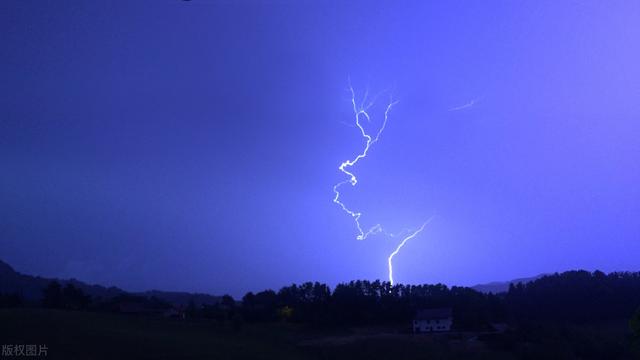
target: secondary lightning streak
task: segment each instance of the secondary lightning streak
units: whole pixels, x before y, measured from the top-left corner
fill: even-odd
[[[473,99],[469,102],[463,105],[459,106],[449,109],[449,111],[457,111],[467,109],[472,107],[481,99],[477,98],[475,99]]]
[[[416,236],[423,231],[426,225],[432,222],[433,216],[426,221],[416,230],[403,239],[394,251],[390,255],[388,258],[388,271],[390,284],[392,287],[394,283],[393,276],[393,271],[392,260],[395,255],[397,255],[400,250],[406,243],[408,241]]]

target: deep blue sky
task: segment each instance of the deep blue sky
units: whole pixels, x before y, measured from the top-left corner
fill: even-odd
[[[344,202],[363,213],[364,226],[382,222],[390,231],[415,226],[431,214],[437,217],[421,235],[411,240],[395,259],[395,280],[405,283],[443,283],[465,285],[570,269],[639,270],[640,230],[640,3],[632,1],[418,1],[414,2],[290,1],[44,1],[4,0],[0,6],[0,257],[22,272],[79,279],[134,290],[153,288],[235,294],[310,280],[334,283],[360,278],[387,279],[386,258],[397,242],[381,236],[358,242],[353,222],[332,201],[332,184],[344,179],[336,167],[362,149],[362,138],[349,123],[354,119],[347,89],[349,76],[357,92],[389,89],[400,102],[393,108],[385,134],[355,170],[360,182],[344,192]],[[448,111],[476,99],[475,105],[458,111]]]

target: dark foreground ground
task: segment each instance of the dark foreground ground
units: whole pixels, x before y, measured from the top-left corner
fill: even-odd
[[[382,329],[319,330],[293,324],[243,324],[239,330],[231,325],[208,321],[192,321],[116,314],[72,311],[19,308],[15,309],[0,309],[0,345],[33,344],[46,345],[48,349],[46,359],[386,359],[569,359],[587,358],[561,343],[541,346],[523,341],[519,341],[506,347],[476,336],[472,333],[454,334],[432,336],[427,335],[394,334]],[[20,356],[0,356],[0,359],[39,358]],[[632,355],[610,354],[612,358],[633,358]],[[601,339],[594,338],[595,343]]]

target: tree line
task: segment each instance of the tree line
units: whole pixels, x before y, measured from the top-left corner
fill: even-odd
[[[550,358],[558,354],[573,354],[580,359],[628,359],[640,354],[640,272],[609,273],[580,271],[570,271],[546,276],[528,283],[512,284],[506,292],[497,294],[482,293],[466,287],[436,285],[393,285],[380,281],[353,281],[341,284],[332,289],[325,284],[314,282],[285,286],[277,291],[269,290],[247,293],[239,302],[226,294],[215,304],[197,304],[192,300],[185,306],[172,305],[153,296],[122,294],[106,299],[89,297],[72,284],[61,285],[54,281],[45,288],[40,306],[49,308],[79,311],[130,312],[150,316],[168,316],[196,321],[211,321],[220,323],[238,332],[248,323],[268,323],[285,322],[320,328],[343,329],[359,326],[380,326],[400,332],[409,332],[414,314],[420,309],[447,307],[453,309],[453,331],[476,331],[478,339],[488,346],[501,352],[530,354],[522,358]],[[15,294],[0,294],[0,307],[35,306],[23,302],[20,296]],[[499,325],[506,325],[506,332],[495,332]]]
[[[636,311],[640,305],[640,272],[616,272],[608,274],[602,272],[570,271],[546,276],[527,283],[511,284],[507,292],[496,294],[479,292],[467,287],[447,286],[442,284],[428,285],[392,285],[388,282],[359,280],[337,285],[333,290],[326,284],[311,282],[286,286],[277,291],[266,290],[255,293],[249,291],[240,302],[225,294],[217,304],[196,306],[193,302],[181,310],[185,317],[240,322],[286,322],[303,323],[320,326],[408,325],[417,310],[428,308],[450,307],[453,311],[455,330],[477,330],[490,329],[492,323],[507,323],[515,325],[537,321],[551,321],[581,324],[617,319],[633,319],[631,327],[636,332],[640,331],[640,316]],[[137,303],[141,308],[161,311],[172,308],[171,304],[156,298],[125,294],[109,299],[93,299],[71,284],[62,286],[54,280],[43,291],[41,307],[77,310],[121,311],[121,303]],[[23,302],[18,294],[0,294],[0,307],[20,306]]]

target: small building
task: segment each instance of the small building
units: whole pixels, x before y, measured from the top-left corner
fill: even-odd
[[[163,312],[162,316],[166,318],[177,319],[182,319],[182,320],[186,319],[186,312],[181,308],[172,307],[167,309]]]
[[[413,321],[413,333],[419,333],[442,332],[450,331],[453,322],[452,309],[450,308],[434,308],[432,309],[426,309],[418,310]]]

